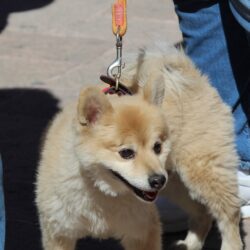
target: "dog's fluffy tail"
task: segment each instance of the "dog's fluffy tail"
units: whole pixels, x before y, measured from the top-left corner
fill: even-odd
[[[154,48],[146,49],[140,49],[138,53],[129,56],[126,60],[126,66],[123,71],[121,82],[131,89],[132,93],[138,93],[140,88],[145,87],[146,84],[150,82],[152,84],[162,78],[165,84],[165,93],[174,95],[182,93],[187,88],[193,87],[197,88],[197,84],[204,83],[208,83],[207,77],[201,74],[194,65],[188,57],[184,53],[183,49],[177,49],[173,46],[166,46],[165,49]]]

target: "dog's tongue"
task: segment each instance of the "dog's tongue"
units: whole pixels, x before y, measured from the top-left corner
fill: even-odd
[[[152,201],[156,199],[158,192],[157,191],[153,192],[148,192],[144,191],[144,195],[146,196],[148,200]]]

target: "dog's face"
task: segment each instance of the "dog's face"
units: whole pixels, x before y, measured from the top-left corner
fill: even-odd
[[[136,196],[145,201],[153,201],[157,196],[158,191],[163,188],[167,180],[167,173],[164,167],[170,148],[170,144],[168,138],[168,130],[163,115],[158,107],[152,104],[144,98],[140,96],[125,96],[121,97],[115,96],[106,96],[98,89],[92,88],[88,88],[81,93],[78,108],[78,126],[76,151],[82,167],[83,173],[87,174],[96,187],[107,194],[115,196],[127,192],[133,192]]]

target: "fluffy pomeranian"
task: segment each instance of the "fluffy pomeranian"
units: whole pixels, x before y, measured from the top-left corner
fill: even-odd
[[[239,232],[240,210],[240,203],[236,173],[239,162],[234,143],[234,132],[231,111],[222,101],[217,92],[209,83],[208,79],[200,73],[182,51],[171,50],[163,53],[158,53],[141,51],[138,55],[123,71],[122,82],[133,92],[133,96],[104,95],[98,88],[88,87],[83,90],[77,103],[67,107],[56,117],[47,133],[41,156],[37,179],[36,201],[38,207],[44,250],[74,250],[77,239],[87,236],[99,238],[113,237],[120,240],[125,250],[161,250],[161,229],[157,212],[153,202],[156,198],[159,191],[186,210],[190,216],[190,229],[185,240],[176,242],[175,249],[201,250],[213,220],[217,222],[222,238],[221,250],[242,250],[242,243]]]
[[[151,95],[137,95],[120,97],[116,95],[105,95],[99,88],[87,87],[81,92],[78,102],[67,107],[55,118],[46,135],[37,176],[36,202],[38,207],[42,235],[43,249],[48,250],[74,250],[77,239],[89,236],[101,239],[112,237],[120,240],[125,250],[161,250],[161,229],[157,212],[155,206],[152,202],[156,199],[158,192],[164,187],[168,177],[165,168],[165,164],[170,148],[170,142],[168,138],[168,129],[162,112],[158,107],[160,94],[155,89]]]

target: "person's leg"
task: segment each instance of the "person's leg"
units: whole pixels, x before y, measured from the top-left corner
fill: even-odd
[[[250,46],[250,1],[248,0],[229,0],[230,6],[230,8],[235,18],[238,22],[245,30],[247,36],[249,48]],[[239,187],[239,191],[245,205],[241,208],[243,218],[248,217],[249,217],[250,209],[250,185],[249,172],[248,165],[249,161],[245,161],[247,162],[242,162],[242,167],[243,171],[238,173]],[[249,116],[250,110],[250,87],[249,85],[248,92],[248,93],[243,100],[246,104],[244,105],[248,108],[247,112]],[[249,125],[245,127],[245,133],[242,133],[242,136],[248,136],[249,141],[250,140],[249,135]],[[240,146],[244,147],[244,143]],[[250,83],[250,76],[249,78],[248,77]],[[248,115],[248,119],[249,121],[249,117]]]

